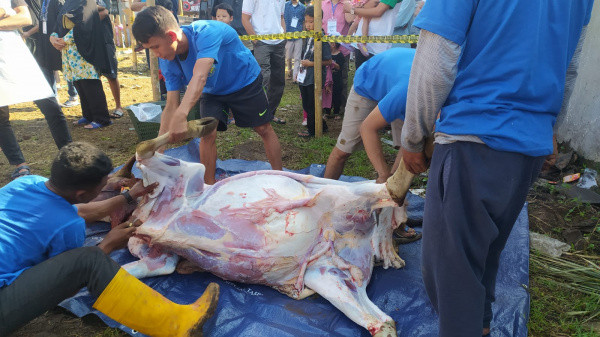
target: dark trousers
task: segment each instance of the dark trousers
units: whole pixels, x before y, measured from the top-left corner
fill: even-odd
[[[58,305],[61,301],[74,295],[86,285],[92,296],[98,297],[110,282],[121,267],[101,250],[96,246],[74,249],[60,254],[24,271],[13,283],[0,289],[0,336],[4,336],[17,329],[46,311]]]
[[[59,149],[72,141],[71,135],[67,125],[67,123],[61,108],[55,96],[35,101],[34,102],[45,117],[47,123],[56,145]],[[40,68],[46,79],[56,94],[56,86],[55,82],[54,71],[44,68]]]
[[[79,94],[83,117],[90,121],[96,122],[102,125],[106,125],[110,123],[110,116],[109,116],[106,98],[102,85],[101,80],[97,79],[86,79],[82,80],[74,81],[74,84]]]
[[[350,55],[349,53],[346,57],[345,55],[345,61],[344,65],[341,70],[342,72],[342,79],[341,100],[340,113],[342,116],[345,112],[345,109],[348,96],[348,79],[350,60]]]
[[[314,84],[305,86],[301,85],[299,86],[301,95],[302,105],[307,114],[307,128],[310,135],[315,135],[315,95]],[[323,121],[323,131],[325,132],[328,128],[326,123]]]
[[[491,304],[494,300],[496,279],[500,255],[516,220],[524,205],[529,188],[538,175],[544,158],[494,150],[483,144],[467,142],[456,142],[448,145],[436,144],[429,174],[423,223],[422,270],[426,290],[433,306],[439,315],[440,336],[481,336],[483,327],[488,327],[492,317]]]
[[[355,68],[357,71],[361,64],[365,62],[369,59],[375,55],[371,54],[367,55],[369,56],[365,56],[359,51],[355,51]]]
[[[332,110],[333,114],[338,115],[342,115],[343,113],[341,110],[343,98],[343,81],[341,75],[338,79],[334,77],[333,81],[332,92]]]
[[[0,147],[11,165],[18,165],[25,162],[25,160],[19,145],[12,129],[9,118],[10,118],[8,105],[0,108]]]
[[[263,86],[266,90],[269,104],[269,112],[274,115],[283,95],[285,84],[285,46],[286,42],[284,41],[274,45],[267,44],[259,40],[254,47],[254,55],[261,68],[261,72],[263,77]]]

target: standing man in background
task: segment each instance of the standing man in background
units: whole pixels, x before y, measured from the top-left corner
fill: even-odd
[[[283,95],[285,83],[285,40],[254,40],[254,55],[260,66],[263,78],[263,86],[267,92],[269,106],[268,111],[274,116]],[[242,10],[242,23],[248,35],[278,34],[285,33],[285,29],[284,12],[285,4],[284,0],[244,0]],[[273,122],[280,124],[286,124],[285,120],[277,117],[273,117]]]
[[[298,32],[303,30],[305,9],[306,9],[305,5],[296,0],[291,0],[285,3],[284,19],[286,26],[286,32]],[[297,81],[297,77],[300,66],[302,46],[302,38],[292,39],[286,41],[286,62],[289,73],[288,79],[292,79],[294,83]]]
[[[405,123],[401,132],[404,163],[410,172],[417,174],[426,170],[427,165],[423,151],[425,139],[431,135],[435,126],[435,145],[428,179],[423,227],[422,270],[427,293],[439,317],[439,331],[441,337],[490,335],[495,287],[500,255],[517,218],[523,208],[530,186],[537,177],[546,156],[553,154],[553,130],[558,115],[565,112],[575,82],[581,49],[593,7],[593,0],[524,2],[519,0],[491,1],[428,0],[414,23],[421,31],[409,81]]]

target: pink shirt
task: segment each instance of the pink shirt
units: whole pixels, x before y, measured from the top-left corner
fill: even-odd
[[[336,28],[337,32],[343,35],[347,35],[348,31],[351,25],[345,21],[345,17],[342,0],[338,0],[337,4],[332,4],[331,0],[322,0],[323,21],[322,19],[323,24],[322,28],[326,35],[331,35],[330,32],[327,32],[328,25],[328,21],[333,18],[337,21]],[[351,52],[342,46],[340,50],[344,56],[350,55],[348,54]]]

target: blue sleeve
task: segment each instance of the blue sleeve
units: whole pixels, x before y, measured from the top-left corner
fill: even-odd
[[[391,124],[394,120],[398,119],[405,120],[406,103],[408,83],[404,84],[399,84],[395,86],[389,91],[385,97],[378,102],[378,106],[381,113],[386,122]]]
[[[82,217],[72,221],[68,224],[62,227],[54,236],[49,243],[48,254],[48,258],[55,256],[69,250],[82,247],[85,239],[85,223]]]
[[[588,10],[586,15],[584,19],[584,26],[587,26],[589,23],[591,19],[591,16],[593,8],[594,0],[588,0]]]
[[[415,20],[413,25],[439,35],[460,45],[464,42],[479,0],[458,0],[454,1],[442,0],[428,0]]]
[[[184,75],[181,69],[176,60],[170,61],[159,58],[159,67],[164,78],[167,91],[177,91],[181,90],[184,86],[183,75]]]
[[[214,59],[215,63],[219,63],[218,54],[222,44],[224,35],[228,34],[227,28],[231,29],[232,33],[234,33],[237,38],[237,33],[230,27],[224,24],[223,28],[217,25],[213,26],[209,26],[197,32],[194,37],[197,52],[196,59],[206,58],[210,58]]]

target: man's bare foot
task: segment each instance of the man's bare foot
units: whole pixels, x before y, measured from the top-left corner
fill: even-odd
[[[482,336],[488,336],[490,333],[490,328],[484,328],[482,332]]]

